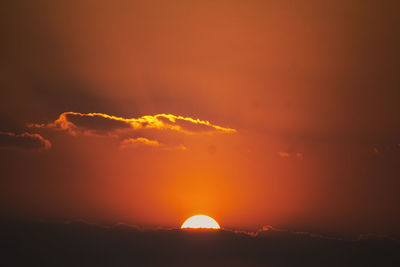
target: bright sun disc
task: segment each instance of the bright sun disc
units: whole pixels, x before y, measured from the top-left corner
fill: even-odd
[[[220,229],[220,227],[218,223],[212,218],[208,216],[204,215],[196,215],[189,218],[182,224],[181,229],[188,228],[196,228],[215,229]]]

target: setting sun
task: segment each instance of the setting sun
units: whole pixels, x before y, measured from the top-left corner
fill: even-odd
[[[189,218],[182,224],[181,229],[188,228],[195,228],[214,229],[220,229],[220,227],[218,223],[212,218],[208,216],[204,215],[196,215]]]

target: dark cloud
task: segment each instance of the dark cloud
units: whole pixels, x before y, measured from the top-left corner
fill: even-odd
[[[13,148],[31,150],[45,150],[51,148],[51,143],[40,135],[36,134],[27,133],[27,132],[21,134],[17,134],[9,132],[0,132],[0,148]]]
[[[255,235],[227,230],[208,231],[203,229],[199,231],[174,229],[164,229],[146,230],[124,224],[120,224],[113,226],[105,226],[90,224],[81,221],[64,224],[51,223],[1,222],[1,227],[3,244],[8,244],[5,248],[2,260],[13,266],[205,266],[219,266],[223,264],[231,266],[391,266],[398,266],[400,262],[400,242],[385,237],[375,238],[362,238],[358,240],[351,240],[330,239],[306,233],[297,233],[275,229],[268,227]]]
[[[72,123],[76,128],[80,128],[83,130],[91,131],[95,133],[106,133],[114,131],[120,129],[127,129],[132,126],[127,122],[122,120],[118,120],[113,118],[106,117],[99,115],[87,116],[84,114],[66,114],[66,120]]]

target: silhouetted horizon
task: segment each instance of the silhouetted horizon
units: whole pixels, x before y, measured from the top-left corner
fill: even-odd
[[[298,233],[270,228],[254,233],[221,229],[217,230],[181,229],[159,229],[147,230],[122,224],[111,226],[91,224],[81,221],[62,223],[31,222],[7,223],[3,221],[0,224],[4,256],[0,260],[8,266],[156,266],[196,266],[202,264],[213,266],[220,264],[231,264],[235,266],[287,266],[291,265],[302,266],[367,266],[395,266],[400,263],[400,241],[391,238],[370,235],[354,240],[348,240],[326,237],[309,233]]]

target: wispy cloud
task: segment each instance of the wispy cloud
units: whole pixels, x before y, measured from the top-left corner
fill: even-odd
[[[301,152],[292,153],[286,152],[278,152],[278,156],[284,158],[292,158],[303,159],[304,154]]]

